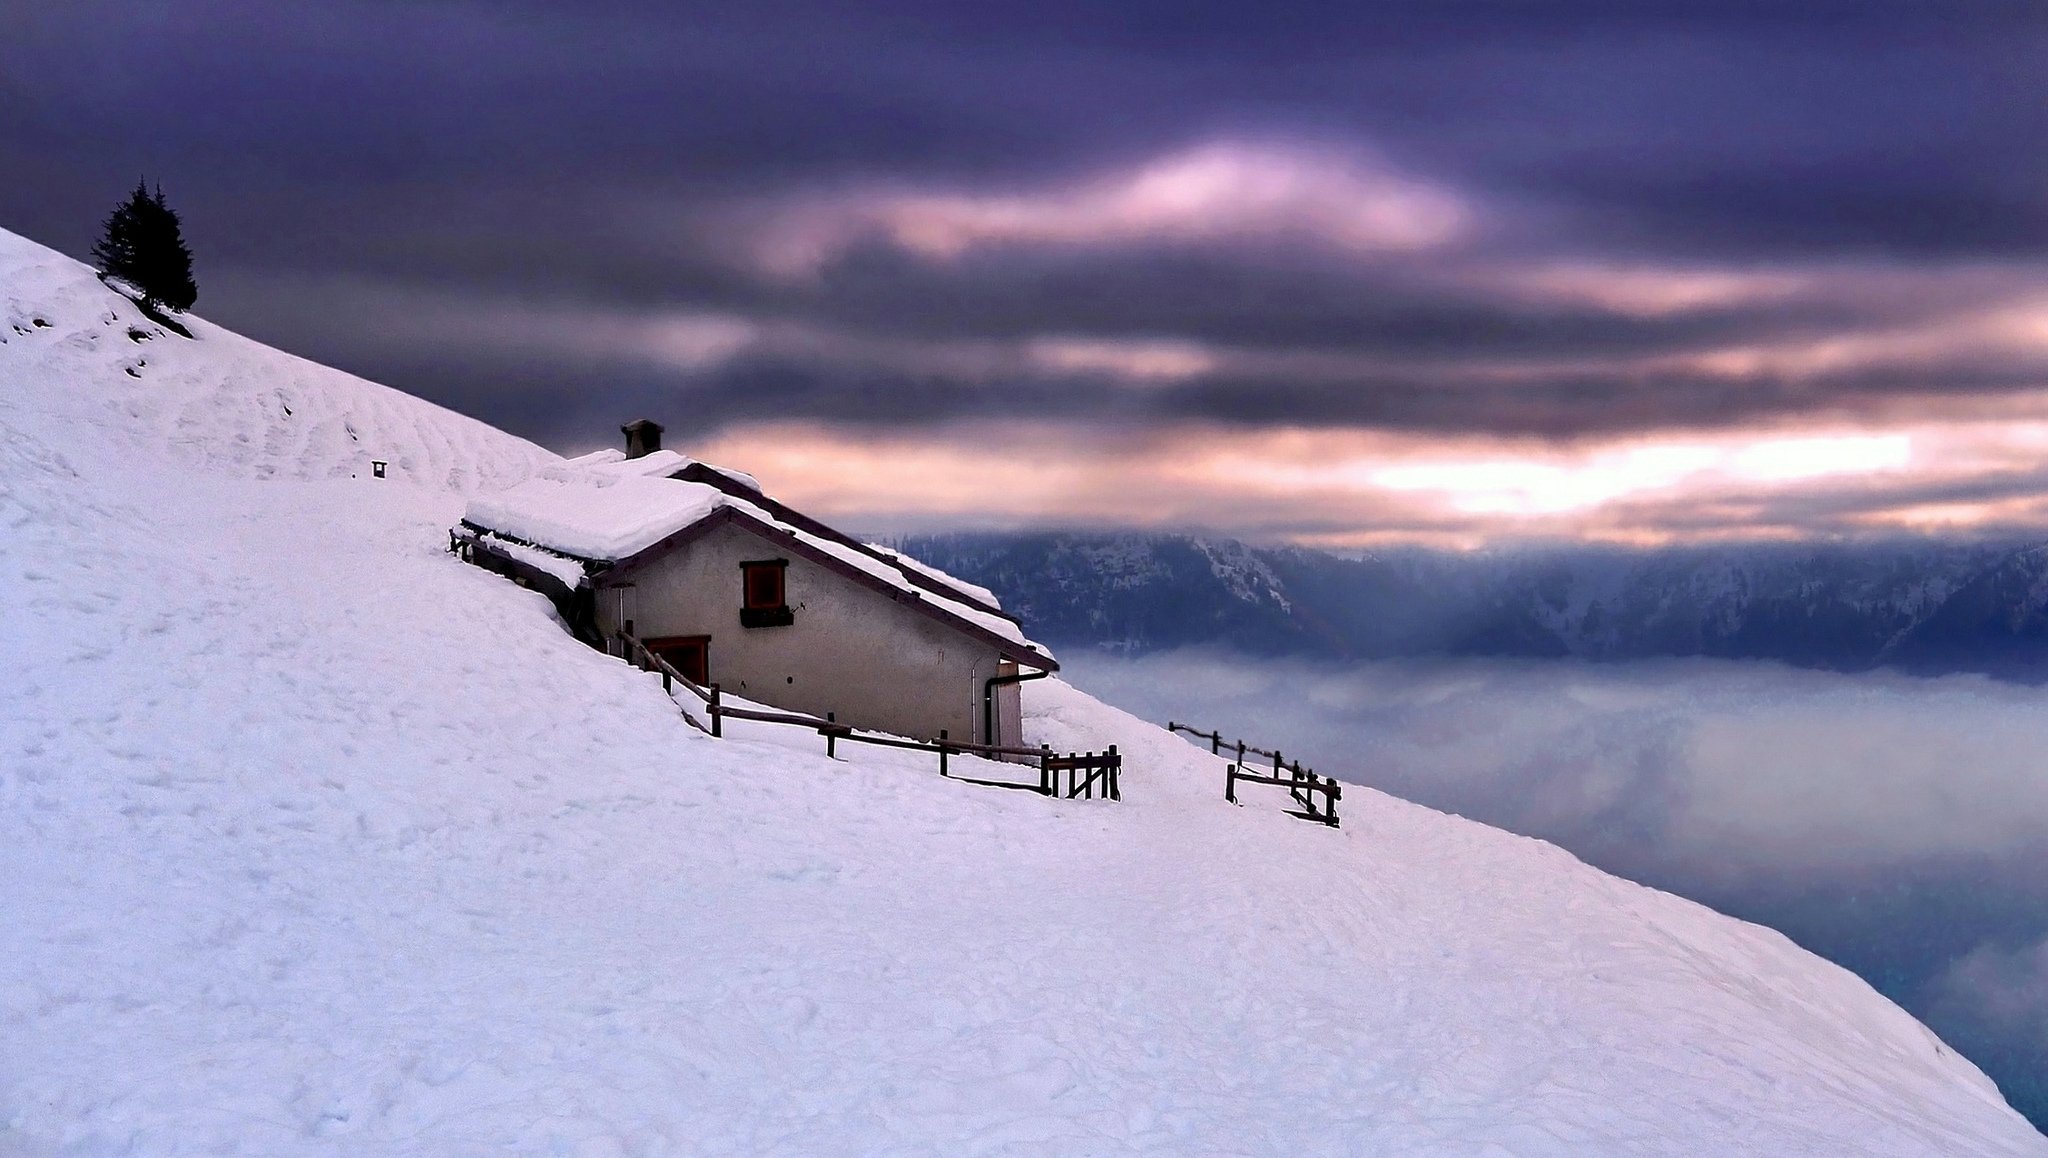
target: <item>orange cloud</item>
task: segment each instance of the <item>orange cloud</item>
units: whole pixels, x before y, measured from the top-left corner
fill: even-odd
[[[1883,530],[2048,528],[2048,398],[2033,398],[2002,418],[1933,419],[1885,428],[1816,425],[1636,436],[1568,445],[1347,430],[1234,430],[1190,424],[1145,431],[1096,430],[1053,423],[982,423],[893,436],[796,423],[735,427],[690,452],[751,470],[788,500],[852,524],[883,528],[1086,526],[1182,528],[1335,547],[1400,542],[1465,545],[1521,539],[1575,538],[1637,543],[1866,533]]]

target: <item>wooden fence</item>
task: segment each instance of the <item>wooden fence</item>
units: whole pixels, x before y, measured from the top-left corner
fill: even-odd
[[[1302,767],[1298,761],[1286,762],[1280,751],[1248,746],[1243,740],[1227,741],[1217,732],[1206,732],[1170,720],[1167,725],[1169,733],[1180,732],[1210,743],[1213,755],[1235,757],[1226,770],[1225,799],[1237,804],[1236,786],[1245,783],[1286,787],[1301,810],[1289,814],[1338,828],[1337,804],[1342,795],[1341,783]],[[1261,757],[1259,771],[1253,771],[1247,757]],[[1271,762],[1270,774],[1266,773],[1264,763],[1269,758]],[[1321,805],[1316,802],[1319,795],[1323,798]]]
[[[1098,788],[1105,799],[1120,801],[1121,756],[1114,744],[1104,752],[1056,756],[1048,746],[1033,748],[951,741],[945,729],[934,743],[861,732],[837,722],[833,712],[822,718],[802,713],[755,709],[724,704],[719,684],[701,685],[687,677],[629,633],[620,635],[625,659],[644,670],[660,674],[665,692],[676,699],[685,721],[715,737],[722,736],[724,718],[801,727],[814,730],[825,740],[827,757],[836,757],[839,741],[935,753],[942,776],[984,786],[1025,790],[1060,798],[1095,798]],[[948,758],[955,754],[993,757],[1006,755],[1026,757],[1036,761],[1039,775],[1036,784],[952,775]],[[702,703],[708,723],[698,720],[678,696],[678,689]]]

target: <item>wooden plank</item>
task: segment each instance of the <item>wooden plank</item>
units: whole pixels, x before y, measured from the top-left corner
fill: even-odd
[[[1239,783],[1254,783],[1323,793],[1333,798],[1341,797],[1341,792],[1335,783],[1327,780],[1311,785],[1285,778],[1252,775],[1240,771],[1234,774],[1234,780]]]
[[[643,658],[643,665],[662,673],[666,681],[671,680],[680,684],[707,704],[712,701],[713,695],[709,690],[691,680],[646,646],[644,642],[629,633],[621,632],[620,636],[627,644],[629,651]]]
[[[987,780],[955,775],[949,778],[957,782],[989,787],[1027,791],[1035,793],[1041,793],[1041,785],[1021,783]]]
[[[786,724],[806,727],[815,730],[831,727],[826,721],[812,717],[783,713],[757,711],[749,709],[729,707],[721,707],[720,712],[722,716],[768,723]]]
[[[1001,754],[1040,757],[1045,750],[1041,748],[1031,748],[1007,745],[993,745],[953,741],[948,740],[947,745],[951,751],[978,754]]]
[[[939,745],[899,738],[857,734],[850,732],[844,733],[844,738],[854,742],[878,746],[896,748],[931,753],[939,752]]]

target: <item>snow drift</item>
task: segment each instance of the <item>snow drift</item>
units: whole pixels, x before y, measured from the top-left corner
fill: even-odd
[[[862,748],[828,761],[814,735],[758,726],[717,741],[686,727],[655,681],[568,639],[541,598],[455,560],[442,549],[466,488],[516,481],[543,452],[431,407],[193,323],[195,339],[128,340],[125,307],[72,262],[0,234],[0,308],[25,321],[0,352],[0,648],[11,660],[0,717],[0,1153],[561,1154],[1517,1153],[2048,1154],[1978,1071],[1860,981],[1765,930],[1594,871],[1556,849],[1355,788],[1340,832],[1220,800],[1220,762],[1052,680],[1026,685],[1029,738],[1066,749],[1121,745],[1126,803],[1058,802],[939,780],[923,757]],[[395,463],[391,480],[355,470],[363,444]]]

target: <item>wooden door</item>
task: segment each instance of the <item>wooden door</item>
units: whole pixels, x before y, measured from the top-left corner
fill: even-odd
[[[644,641],[649,651],[664,660],[686,678],[701,686],[710,683],[708,654],[710,639],[707,635],[650,638]]]

